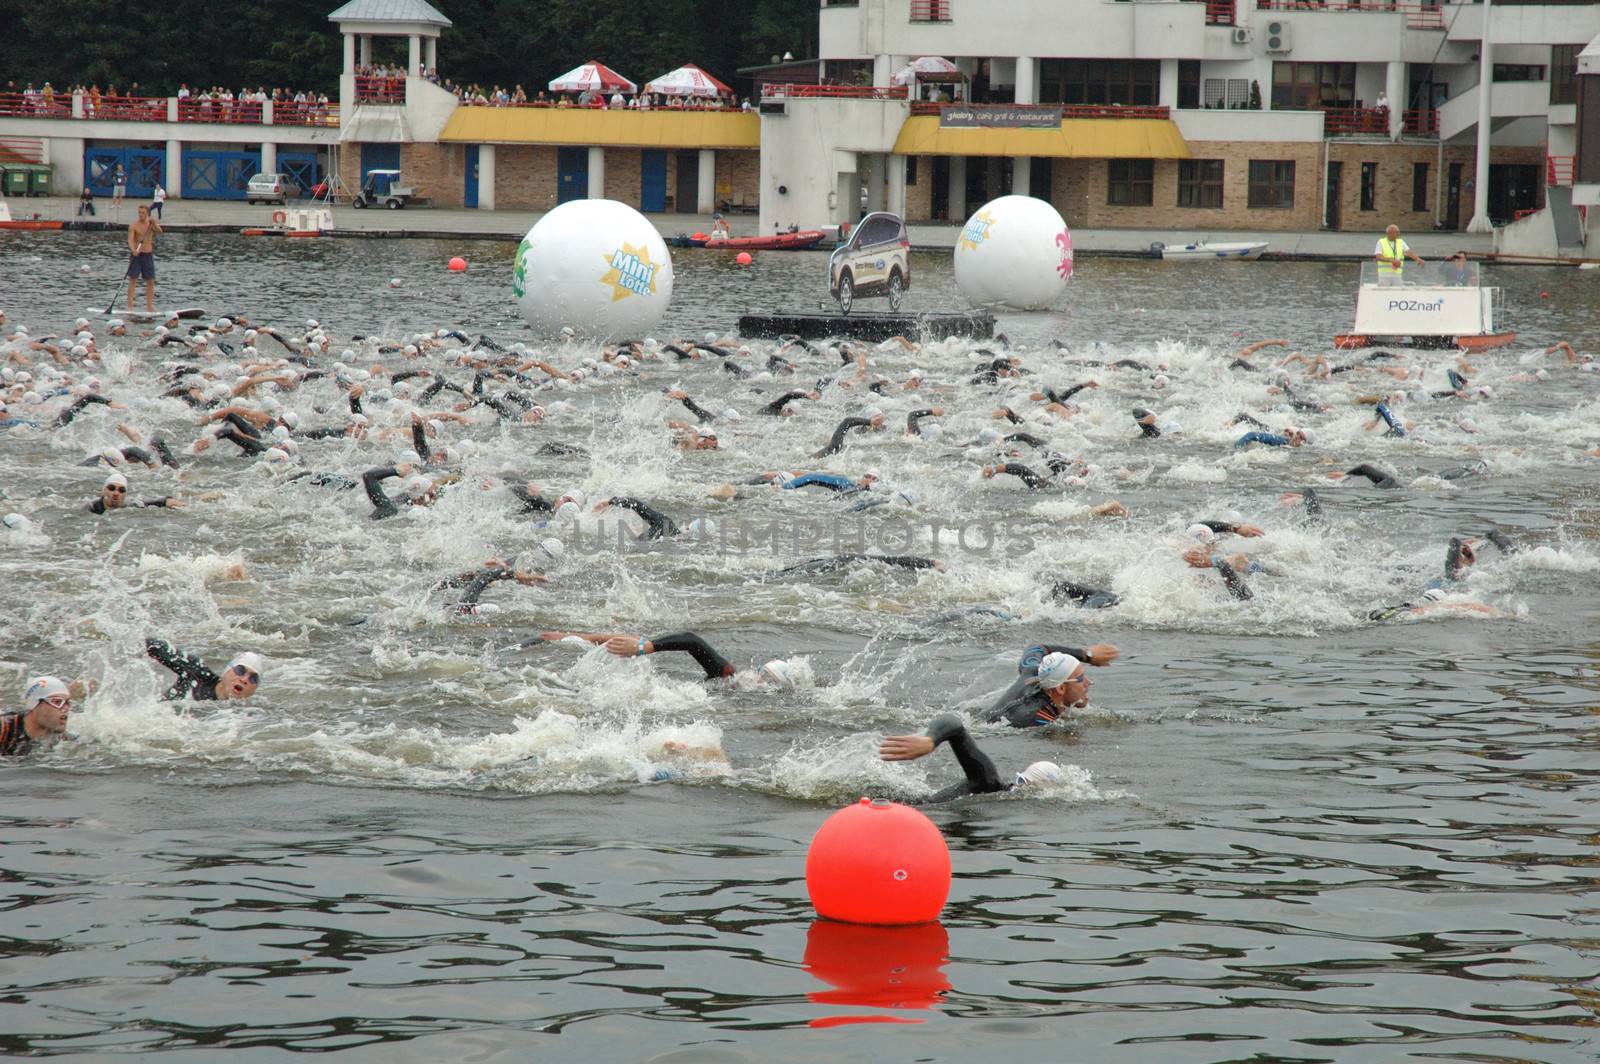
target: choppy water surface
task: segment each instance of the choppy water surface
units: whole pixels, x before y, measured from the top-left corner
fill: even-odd
[[[711,361],[659,364],[562,393],[574,406],[537,427],[445,426],[443,443],[472,439],[461,482],[434,509],[375,524],[360,494],[301,486],[220,446],[174,473],[137,471],[134,495],[182,495],[187,510],[85,514],[102,474],[77,462],[119,441],[111,414],[93,411],[63,431],[0,434],[5,504],[41,525],[0,542],[4,699],[32,672],[94,675],[103,686],[71,719],[76,741],[0,771],[0,868],[10,888],[0,940],[0,1050],[15,1055],[337,1050],[377,1059],[813,1060],[899,1059],[1592,1061],[1597,1055],[1596,690],[1596,376],[1537,355],[1553,339],[1600,346],[1600,276],[1569,271],[1500,270],[1518,346],[1472,360],[1494,397],[1470,406],[1477,433],[1462,430],[1456,400],[1404,402],[1416,439],[1382,439],[1353,399],[1397,386],[1365,372],[1297,385],[1333,408],[1304,418],[1226,362],[1241,342],[1279,334],[1314,352],[1350,323],[1354,266],[1084,261],[1061,314],[1002,316],[1001,325],[1045,383],[1100,382],[1071,422],[1026,427],[1093,466],[1083,485],[1034,493],[977,472],[985,451],[961,449],[1022,386],[973,387],[970,344],[873,352],[874,370],[898,382],[917,365],[944,391],[873,396],[835,386],[793,418],[737,421],[717,453],[675,453],[661,423],[684,412],[658,390],[677,383],[711,409],[753,410],[788,382],[759,374],[736,380]],[[971,710],[1009,678],[1017,652],[1037,641],[1117,643],[1124,660],[1094,673],[1093,705],[1072,724],[1022,734],[979,724],[978,739],[1004,771],[1047,756],[1067,767],[1061,787],[931,809],[952,847],[956,877],[943,925],[893,931],[813,923],[803,881],[804,847],[826,813],[861,794],[925,795],[957,773],[946,751],[909,767],[875,761],[878,734],[919,730],[937,710]],[[316,316],[339,337],[457,326],[507,342],[527,338],[508,306],[511,245],[349,240],[295,243],[192,236],[164,240],[162,305],[191,304],[291,325]],[[871,548],[935,553],[950,571],[781,577],[780,566],[828,551],[838,500],[763,490],[720,504],[707,489],[777,467],[857,473],[871,465],[918,501],[869,513],[858,533]],[[492,479],[514,470],[552,493],[639,494],[680,519],[778,522],[787,539],[752,550],[617,551],[613,514],[537,531]],[[111,289],[122,265],[104,237],[0,234],[0,306],[36,333],[59,331]],[[823,299],[822,255],[763,255],[749,271],[702,252],[677,252],[677,300],[660,337],[730,331],[739,312]],[[626,661],[563,646],[507,650],[531,631],[576,627],[657,634],[690,626],[738,663],[800,658],[800,688],[707,688],[684,660]],[[267,656],[266,683],[250,703],[171,710],[139,643],[159,633],[219,664],[239,647]],[[1254,599],[1238,603],[1178,558],[1189,522],[1235,508],[1269,532],[1244,546],[1284,575],[1253,577]],[[1516,536],[1517,555],[1487,550],[1457,597],[1504,613],[1373,625],[1372,607],[1417,598],[1452,534]],[[451,616],[431,583],[557,531],[570,545],[543,589],[496,585],[486,616]],[[162,354],[116,347],[99,373],[131,424],[189,442],[195,417],[153,383]],[[1363,459],[1396,471],[1399,490],[1327,486],[1325,521],[1307,524],[1277,496]],[[1294,452],[1230,449],[1237,411],[1316,429],[1315,446]],[[352,472],[394,460],[404,435],[380,442],[307,444],[311,468]],[[892,427],[820,462],[809,458],[841,416],[872,403],[887,409]],[[651,785],[668,740],[718,740],[732,761]],[[1049,603],[1043,590],[1066,577],[1116,590],[1118,608],[1089,613]],[[311,426],[338,422],[343,400],[326,380],[281,397]],[[913,308],[957,306],[946,263],[917,257]],[[1139,403],[1183,424],[1182,436],[1140,442],[1126,412]],[[904,412],[946,406],[939,441],[901,436]],[[1132,511],[1128,521],[1091,521],[1086,507],[1115,497]],[[404,426],[409,410],[372,399],[375,427]],[[1076,364],[1122,358],[1165,367],[1165,375]],[[555,440],[586,447],[593,459],[533,456]],[[1445,356],[1424,355],[1424,388],[1444,388]],[[1481,458],[1487,471],[1457,482],[1429,474]],[[550,359],[569,368],[588,352],[556,347]],[[456,252],[474,262],[465,276],[442,270]]]

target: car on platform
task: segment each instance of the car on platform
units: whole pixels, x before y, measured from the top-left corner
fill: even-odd
[[[246,200],[248,204],[265,203],[286,204],[289,197],[299,194],[298,185],[290,175],[278,173],[260,173],[250,177],[246,190]]]
[[[830,293],[838,302],[842,313],[848,314],[857,298],[883,296],[888,298],[891,311],[898,311],[911,282],[909,262],[910,243],[903,218],[890,212],[872,212],[862,218],[842,245],[833,252],[829,261]]]

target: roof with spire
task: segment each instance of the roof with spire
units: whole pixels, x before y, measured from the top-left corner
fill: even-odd
[[[418,24],[448,27],[453,25],[449,19],[424,0],[351,0],[327,16],[330,22],[361,22]]]

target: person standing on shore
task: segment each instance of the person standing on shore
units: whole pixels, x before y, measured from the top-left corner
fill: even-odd
[[[155,237],[162,232],[160,224],[150,217],[150,208],[140,204],[137,219],[129,226],[127,238],[129,251],[127,302],[128,311],[133,311],[136,283],[142,279],[145,283],[145,299],[147,312],[154,314],[155,273],[154,250]]]
[[[116,168],[114,176],[114,188],[112,206],[122,205],[126,188],[127,176],[123,166],[119,164]]]
[[[167,193],[161,183],[157,181],[152,193],[152,202],[150,206],[150,214],[159,219],[164,217],[163,213],[164,203],[167,197]]]

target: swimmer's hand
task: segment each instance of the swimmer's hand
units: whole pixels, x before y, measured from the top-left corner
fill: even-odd
[[[1088,655],[1087,660],[1088,664],[1099,667],[1106,666],[1120,657],[1120,650],[1113,644],[1096,644],[1085,648]]]
[[[1129,516],[1129,512],[1125,506],[1118,501],[1113,500],[1091,507],[1091,513],[1097,517],[1120,517],[1124,518]]]
[[[880,759],[884,761],[906,761],[918,759],[931,753],[936,745],[933,739],[927,736],[906,735],[902,736],[885,736],[880,740],[879,753]]]
[[[527,586],[537,583],[546,582],[547,578],[542,574],[533,571],[517,570],[514,574],[514,578],[516,582],[522,585]]]
[[[1287,492],[1280,495],[1278,502],[1280,506],[1289,507],[1297,506],[1303,503],[1304,497],[1301,493]]]
[[[640,637],[622,634],[613,634],[603,644],[607,652],[619,657],[628,657],[651,653],[654,649],[653,643]]]
[[[1236,524],[1233,530],[1234,533],[1243,537],[1252,538],[1264,536],[1264,530],[1258,526],[1246,523]]]
[[[165,507],[169,509],[180,509],[184,507],[184,503],[179,499],[172,497],[165,498]]]

